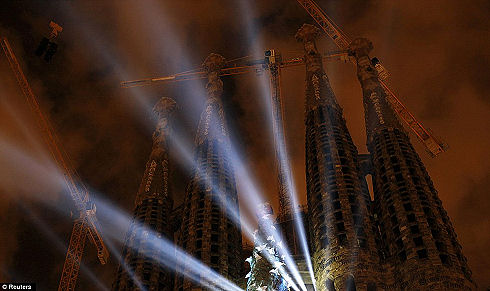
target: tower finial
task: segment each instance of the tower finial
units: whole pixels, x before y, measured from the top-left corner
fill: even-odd
[[[224,57],[220,55],[215,53],[211,53],[205,60],[203,64],[202,63],[203,68],[208,74],[210,73],[219,71],[224,65],[225,63],[225,59]]]
[[[223,91],[223,82],[220,80],[219,75],[221,69],[225,63],[225,58],[220,55],[215,53],[211,53],[205,60],[202,66],[204,70],[207,74],[208,82],[206,86],[208,97],[207,95],[208,100],[219,99]]]
[[[322,58],[318,51],[315,41],[320,34],[320,30],[316,26],[309,24],[303,24],[296,34],[297,41],[303,42],[304,50],[304,59],[306,64],[306,68],[308,72],[319,73],[323,72]]]
[[[297,41],[308,42],[316,40],[320,33],[320,31],[316,26],[309,24],[305,23],[298,31],[295,36],[295,37]]]
[[[172,98],[166,97],[162,97],[155,105],[153,108],[154,113],[158,119],[168,117],[176,108],[176,103]]]
[[[364,56],[367,56],[373,48],[373,45],[371,41],[365,38],[358,38],[351,42],[351,43],[348,49],[349,53],[350,54],[357,58]]]
[[[176,109],[176,103],[173,99],[166,97],[162,97],[155,105],[153,109],[154,114],[156,119],[156,127],[154,132],[152,136],[153,142],[153,147],[152,152],[150,158],[157,159],[162,159],[166,151],[167,144],[167,137],[170,131],[169,124],[169,119],[171,115]]]

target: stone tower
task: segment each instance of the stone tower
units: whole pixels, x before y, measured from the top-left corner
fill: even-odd
[[[432,182],[420,158],[415,151],[407,135],[386,100],[387,96],[380,83],[375,69],[368,55],[373,46],[367,39],[356,39],[350,44],[349,52],[357,61],[357,75],[362,87],[367,137],[367,147],[372,156],[372,161],[374,170],[373,181],[376,198],[375,208],[383,243],[383,248],[387,264],[391,266],[396,283],[390,287],[399,290],[471,290],[475,288],[471,278],[471,274],[453,228],[446,212],[443,208]]]
[[[133,221],[127,234],[122,254],[122,258],[126,267],[120,265],[117,271],[113,289],[118,291],[127,290],[171,290],[173,283],[172,271],[164,270],[155,258],[162,257],[161,250],[153,248],[143,230],[140,226],[143,225],[173,242],[173,232],[170,219],[173,203],[170,193],[169,184],[169,165],[168,148],[169,118],[175,107],[175,102],[169,98],[161,98],[154,108],[154,112],[157,117],[157,127],[153,134],[153,147],[148,161],[146,165],[146,169],[135,200]],[[138,285],[132,278],[134,275],[142,285]],[[130,276],[126,268],[129,268]]]
[[[349,133],[340,107],[337,102],[322,65],[322,58],[317,49],[315,40],[319,33],[319,29],[306,23],[296,34],[296,39],[304,43],[306,70],[306,95],[305,112],[306,134],[306,174],[308,207],[312,228],[312,255],[317,290],[354,290],[358,288],[363,291],[377,284],[379,259],[377,255],[373,227],[373,219],[370,213],[371,200],[358,163],[358,153]]]
[[[210,54],[202,65],[208,76],[207,91],[207,98],[204,111],[201,116],[195,140],[195,160],[197,165],[186,191],[182,223],[178,241],[180,247],[225,277],[233,280],[239,277],[242,265],[241,256],[242,244],[241,229],[229,219],[229,209],[233,208],[237,215],[239,208],[234,173],[229,157],[230,144],[226,126],[222,103],[220,99],[223,91],[223,84],[219,77],[220,70],[224,63],[224,58],[216,54]],[[204,290],[186,279],[179,277],[176,281],[175,291]]]

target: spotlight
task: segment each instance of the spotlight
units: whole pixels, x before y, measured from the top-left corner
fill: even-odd
[[[43,38],[39,44],[38,48],[36,49],[35,54],[39,57],[41,57],[43,55],[47,48],[49,44],[49,39],[45,37],[43,37]]]
[[[38,57],[40,57],[44,55],[44,58],[43,58],[46,62],[50,62],[52,58],[57,51],[58,45],[53,41],[63,29],[61,26],[52,21],[51,21],[49,25],[52,30],[51,30],[49,38],[45,37],[43,37],[36,50],[35,53]]]
[[[44,59],[46,62],[50,62],[55,53],[56,53],[58,45],[56,43],[50,42],[49,41],[49,45],[46,51],[46,54],[44,55]]]

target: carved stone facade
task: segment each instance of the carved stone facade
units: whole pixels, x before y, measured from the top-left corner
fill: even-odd
[[[157,116],[157,127],[153,134],[153,146],[135,202],[133,221],[127,234],[122,254],[124,265],[119,265],[113,286],[113,290],[118,291],[149,290],[170,290],[173,283],[173,273],[162,268],[161,263],[158,263],[158,257],[163,258],[162,250],[154,248],[154,244],[150,243],[141,226],[147,227],[153,231],[173,242],[173,232],[170,218],[173,205],[169,187],[169,165],[168,148],[169,118],[175,107],[175,102],[169,98],[163,98],[154,106],[154,111]],[[134,277],[141,285],[135,284]]]
[[[230,220],[228,211],[231,207],[235,213],[239,213],[238,201],[234,173],[229,155],[230,146],[226,126],[222,103],[220,99],[223,91],[223,84],[219,77],[220,70],[224,63],[224,57],[212,53],[205,61],[203,65],[208,77],[207,92],[207,98],[204,111],[201,116],[195,141],[196,145],[195,154],[196,168],[188,185],[184,202],[183,215],[180,231],[178,235],[178,245],[184,250],[226,278],[236,281],[241,274],[242,262],[241,258],[242,240],[240,226]],[[176,277],[175,291],[198,290],[205,290],[183,277]],[[178,267],[185,273],[185,261]]]
[[[411,144],[407,135],[387,101],[387,96],[380,83],[375,69],[368,55],[373,46],[367,39],[356,39],[351,44],[349,52],[357,61],[357,75],[362,87],[364,104],[367,136],[367,146],[372,158],[375,205],[374,212],[379,223],[381,238],[380,252],[386,269],[392,271],[395,282],[385,282],[380,289],[401,290],[474,290],[475,286],[455,233],[448,216],[444,209],[431,180],[420,158]]]
[[[317,290],[332,290],[333,285],[338,290],[354,290],[355,286],[363,291],[369,286],[378,283],[380,271],[375,238],[376,229],[371,211],[371,201],[365,180],[358,162],[358,153],[349,133],[341,109],[336,100],[323,67],[322,58],[317,49],[314,41],[320,32],[313,25],[304,24],[295,37],[304,44],[306,69],[306,92],[305,111],[306,133],[306,167],[307,197],[311,226],[311,237],[312,257]]]
[[[357,75],[362,87],[368,148],[369,154],[359,155],[347,128],[345,119],[331,87],[315,43],[319,30],[313,26],[305,24],[296,35],[297,40],[303,42],[305,53],[304,58],[306,66],[305,136],[307,200],[308,209],[301,214],[306,231],[316,282],[312,282],[294,223],[295,216],[287,194],[290,185],[281,185],[279,193],[281,216],[273,226],[270,220],[271,212],[259,216],[259,234],[270,228],[276,228],[283,233],[284,241],[309,291],[316,283],[316,290],[475,290],[476,287],[450,221],[424,165],[411,144],[408,136],[392,109],[369,56],[372,45],[367,39],[356,39],[350,44],[349,53],[357,62]],[[208,76],[206,105],[200,120],[195,140],[195,168],[182,205],[173,212],[168,179],[168,151],[167,147],[168,119],[176,104],[171,99],[163,98],[154,108],[159,117],[157,128],[153,136],[153,149],[135,202],[134,221],[128,233],[122,255],[125,264],[146,290],[205,291],[198,282],[190,281],[186,276],[186,262],[182,260],[176,268],[180,276],[175,278],[151,259],[160,257],[159,250],[150,249],[136,223],[144,224],[163,236],[172,239],[174,230],[178,228],[177,238],[179,247],[228,279],[249,290],[288,290],[286,279],[277,272],[284,259],[276,250],[283,245],[271,236],[254,243],[249,281],[244,281],[242,239],[240,225],[229,217],[240,218],[234,173],[230,159],[230,145],[221,98],[224,86],[219,76],[225,58],[212,53],[202,65]],[[139,290],[125,268],[120,265],[112,290]],[[279,92],[273,92],[275,132],[282,131]],[[370,173],[373,179],[374,197],[372,202],[365,178]],[[286,165],[279,161],[279,183],[284,184],[289,174],[280,169]],[[279,81],[277,67],[271,67],[273,83]],[[276,266],[264,257],[266,253],[274,253]],[[283,136],[279,135],[275,142],[284,143]]]

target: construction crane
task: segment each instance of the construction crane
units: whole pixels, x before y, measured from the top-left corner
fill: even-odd
[[[259,74],[269,69],[269,65],[271,58],[266,55],[273,53],[276,59],[274,59],[275,64],[282,68],[294,66],[298,66],[304,64],[304,61],[302,57],[294,58],[289,60],[277,62],[279,55],[273,50],[268,50],[264,59],[256,60],[251,61],[244,65],[235,64],[222,69],[220,76],[238,75],[253,72]],[[167,76],[141,79],[121,82],[120,84],[122,88],[128,88],[155,85],[159,83],[176,82],[191,80],[202,79],[206,78],[205,72],[200,69],[196,69]],[[328,61],[335,60],[340,60],[347,61],[349,58],[347,52],[333,52],[324,55],[323,59]],[[226,62],[229,63],[233,61],[233,60]]]
[[[38,102],[26,78],[8,41],[5,37],[1,37],[1,45],[23,94],[36,117],[39,127],[43,133],[43,137],[56,164],[64,173],[63,177],[69,192],[75,204],[76,209],[78,213],[76,218],[74,224],[58,290],[63,291],[74,290],[76,285],[82,256],[87,236],[88,235],[96,247],[98,259],[102,264],[106,264],[108,257],[108,253],[99,231],[100,227],[96,215],[96,208],[94,203],[90,199],[88,190],[81,182],[73,168],[69,165],[67,156],[58,144],[56,135],[47,117],[43,114]]]
[[[415,134],[425,147],[428,153],[433,157],[434,157],[448,149],[447,145],[434,136],[431,131],[425,128],[413,115],[396,96],[386,83],[383,81],[389,76],[386,70],[381,64],[377,58],[372,58],[372,62],[378,72],[379,79],[387,94],[387,99],[396,113],[407,125]],[[328,16],[313,0],[297,0],[302,7],[307,11],[323,30],[335,43],[342,51],[346,51],[351,43],[350,39],[342,31]],[[349,61],[356,62],[352,57]]]
[[[286,142],[281,92],[281,69],[286,67],[297,66],[304,63],[303,58],[295,58],[285,61],[283,61],[280,53],[272,49],[265,52],[263,59],[251,61],[244,65],[234,65],[221,69],[221,76],[226,76],[242,74],[252,72],[261,73],[265,71],[269,71],[270,83],[271,112],[274,141],[275,143],[276,167],[278,176],[279,196],[279,220],[282,221],[291,218],[293,207],[290,199],[289,188],[290,186],[291,174],[288,170],[286,156],[280,152],[286,149]],[[121,82],[121,86],[125,88],[150,85],[163,82],[176,82],[188,80],[205,78],[204,72],[198,69],[189,71],[169,76]],[[347,61],[349,55],[345,52],[336,52],[324,55],[324,60],[328,61],[337,60],[342,60]]]
[[[265,59],[269,69],[270,79],[272,123],[274,138],[276,160],[276,167],[278,176],[279,198],[279,215],[278,217],[281,222],[291,218],[293,209],[289,193],[292,189],[288,188],[292,186],[289,182],[292,178],[289,170],[287,158],[285,154],[281,154],[281,150],[286,150],[286,139],[284,127],[284,112],[281,91],[281,55],[274,50],[270,50],[265,52]]]

